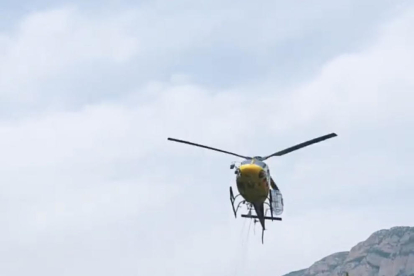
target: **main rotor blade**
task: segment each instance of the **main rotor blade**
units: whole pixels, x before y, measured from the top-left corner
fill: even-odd
[[[281,156],[291,152],[316,143],[323,141],[330,138],[336,137],[337,135],[336,133],[333,133],[326,135],[310,140],[294,146],[288,148],[270,155],[263,158],[265,159],[262,160],[265,160],[271,157],[276,156]]]
[[[204,148],[220,152],[232,155],[246,159],[251,159],[251,157],[250,157],[239,155],[238,154],[226,151],[211,147],[186,141],[173,138],[168,138],[168,140],[177,142],[187,144]]]

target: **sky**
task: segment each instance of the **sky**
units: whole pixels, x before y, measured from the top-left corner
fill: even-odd
[[[412,226],[414,134],[414,112],[412,108],[414,84],[414,6],[412,1],[381,0],[297,1],[165,1],[6,1],[0,8],[0,221],[0,274],[9,276],[32,275],[90,276],[128,275],[280,275],[307,267],[331,253],[348,250],[375,231],[396,226]],[[268,161],[272,175],[283,194],[285,206],[282,222],[268,222],[263,245],[259,225],[249,227],[250,221],[234,217],[229,200],[229,186],[235,187],[235,176],[229,168],[231,161],[241,161],[232,156],[167,141],[167,137],[189,140],[246,155],[265,155],[331,132],[337,133],[338,137]]]

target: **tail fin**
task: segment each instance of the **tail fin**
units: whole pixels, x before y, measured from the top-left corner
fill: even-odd
[[[265,226],[264,209],[264,203],[253,203],[254,208],[258,218],[262,226],[262,242],[263,244],[264,234]]]

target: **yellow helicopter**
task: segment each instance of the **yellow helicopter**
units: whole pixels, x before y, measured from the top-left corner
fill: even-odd
[[[248,209],[249,213],[241,216],[245,218],[258,219],[262,227],[262,244],[265,227],[265,220],[275,220],[282,221],[281,217],[274,217],[283,214],[283,197],[279,189],[270,174],[269,168],[264,161],[271,157],[284,155],[291,152],[336,136],[338,134],[332,133],[296,145],[264,157],[258,156],[250,157],[199,144],[173,138],[168,138],[168,140],[200,147],[228,154],[246,159],[240,163],[233,162],[230,167],[236,175],[236,182],[239,193],[236,197],[230,185],[230,199],[235,217],[237,217],[237,211],[242,204],[246,204]],[[240,201],[236,209],[234,205],[237,196],[241,196],[244,200]],[[265,216],[270,208],[271,216]],[[255,210],[256,215],[251,214],[251,209]],[[265,204],[269,207],[265,212]]]

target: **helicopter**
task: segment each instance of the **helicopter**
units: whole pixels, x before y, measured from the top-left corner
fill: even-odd
[[[259,221],[262,227],[262,244],[263,244],[265,225],[265,220],[278,221],[283,220],[280,216],[283,212],[284,205],[282,193],[271,176],[268,165],[264,161],[272,157],[279,157],[299,149],[337,136],[337,133],[330,133],[296,145],[266,156],[245,156],[231,152],[191,142],[168,137],[169,141],[187,144],[220,152],[245,159],[241,162],[232,162],[230,167],[236,175],[236,183],[239,194],[235,196],[230,185],[230,199],[235,217],[237,218],[237,212],[242,204],[247,204],[248,214],[242,214],[240,217],[254,219],[255,223]],[[243,198],[238,204],[235,209],[236,198],[240,196]],[[254,208],[256,215],[252,215],[251,212]],[[265,204],[269,207],[265,211]],[[270,209],[270,216],[266,216]]]

